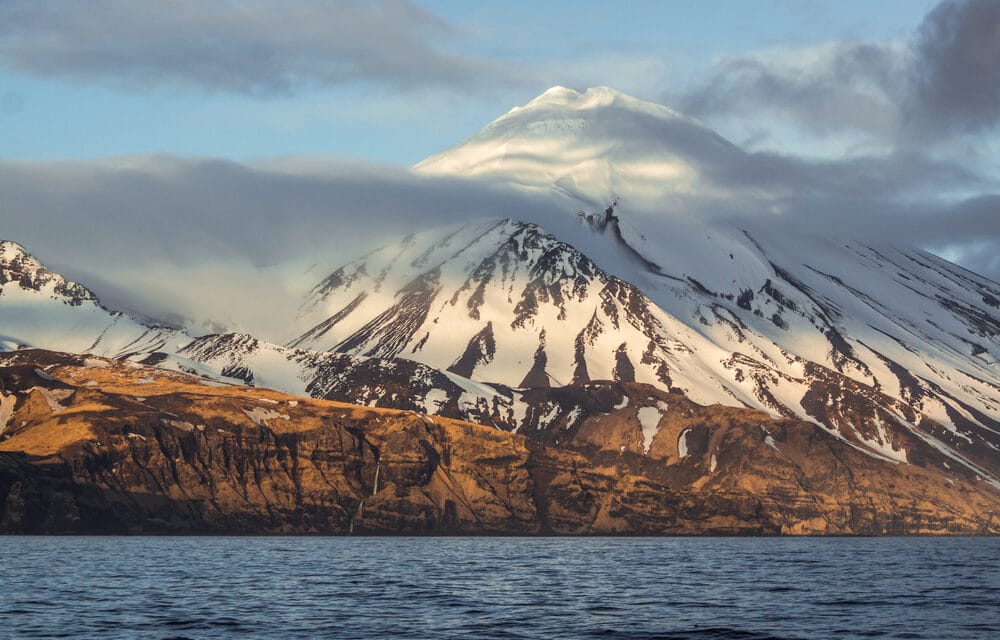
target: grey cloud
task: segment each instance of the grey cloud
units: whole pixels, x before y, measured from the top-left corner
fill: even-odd
[[[117,260],[126,268],[129,263],[159,260],[183,263],[240,258],[261,267],[325,248],[345,256],[356,248],[393,238],[404,230],[515,211],[537,217],[547,210],[542,203],[509,191],[460,180],[419,178],[405,169],[330,166],[322,173],[303,174],[273,169],[258,169],[230,161],[153,156],[106,161],[37,163],[0,161],[0,236],[44,247],[54,247],[47,256],[65,266],[95,260]]]
[[[1000,3],[993,0],[946,0],[929,13],[906,46],[884,43],[845,42],[812,49],[737,56],[721,59],[711,77],[678,99],[683,108],[702,117],[755,117],[768,112],[791,120],[803,130],[823,135],[844,132],[859,132],[884,142],[900,146],[941,138],[957,132],[971,132],[995,126],[1000,120]]]
[[[947,0],[936,7],[926,18],[920,28],[916,46],[918,64],[914,65],[913,90],[909,107],[911,117],[927,127],[942,129],[975,130],[996,124],[1000,117],[1000,3],[993,0],[971,0],[963,2]]]
[[[237,278],[308,256],[329,259],[319,267],[327,269],[408,232],[482,217],[511,217],[534,222],[585,250],[589,235],[550,193],[533,194],[474,181],[419,177],[405,170],[328,165],[306,173],[297,161],[275,162],[264,169],[225,161],[150,157],[110,161],[44,163],[0,162],[0,236],[21,242],[45,261],[86,281],[107,284],[98,294],[136,285],[122,278],[146,274],[152,311],[187,311],[161,292],[158,273],[190,273],[205,278]],[[727,219],[743,227],[776,224],[784,228],[799,227],[806,233],[858,238],[874,244],[913,244],[959,256],[964,265],[1000,280],[1000,266],[992,256],[1000,255],[1000,194],[963,199],[946,194],[980,180],[959,168],[926,159],[896,155],[853,161],[810,162],[771,154],[745,154],[736,147],[723,154],[712,140],[698,161],[709,187],[689,195],[673,194],[668,205],[651,214],[686,219]],[[231,288],[256,293],[260,283],[235,281]]]
[[[430,12],[406,0],[287,0],[282,2],[223,0],[215,3],[198,0],[161,0],[157,2],[136,2],[132,0],[6,0],[0,4],[0,64],[23,73],[140,87],[168,84],[193,85],[207,90],[260,94],[287,93],[309,85],[335,85],[362,80],[404,87],[428,85],[470,85],[508,72],[493,62],[464,58],[439,46],[459,34],[457,29]]]
[[[961,163],[909,152],[817,160],[767,152],[749,153],[739,152],[700,166],[707,188],[687,201],[693,215],[721,217],[739,226],[778,225],[810,235],[823,235],[833,238],[847,238],[869,243],[919,247],[957,257],[964,266],[1000,281],[1000,260],[989,258],[1000,254],[1000,179],[974,171]]]
[[[880,137],[889,137],[897,125],[896,99],[907,71],[905,57],[892,48],[873,44],[842,43],[811,51],[807,57],[799,51],[730,57],[720,60],[716,70],[703,84],[677,100],[683,111],[705,118],[722,115],[750,115],[758,119],[762,112],[773,112],[785,117],[789,116],[802,127],[823,134],[845,130],[857,130]]]
[[[288,278],[295,278],[314,260],[320,274],[411,231],[470,219],[513,215],[540,222],[556,214],[550,203],[497,188],[460,181],[420,179],[404,170],[341,168],[310,175],[259,169],[224,161],[155,157],[93,162],[26,163],[0,161],[0,238],[18,241],[50,267],[87,284],[107,303],[159,319],[185,317],[197,331],[209,320],[247,331],[271,330],[299,300],[289,297]],[[315,284],[315,273],[304,284]]]
[[[943,192],[966,191],[1000,186],[996,181],[959,163],[903,152],[880,155],[857,156],[846,159],[808,159],[768,152],[758,152],[738,157],[732,161],[708,168],[707,176],[721,188],[737,190],[742,187],[798,197],[817,195],[826,198],[849,195],[870,200],[904,195],[911,199],[927,196],[934,197]]]

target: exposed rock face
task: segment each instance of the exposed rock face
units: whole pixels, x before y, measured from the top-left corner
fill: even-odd
[[[29,254],[18,244],[10,241],[0,240],[0,287],[9,284],[13,284],[22,289],[48,294],[68,305],[79,306],[86,301],[96,302],[96,297],[82,284],[69,281],[59,274],[49,271],[35,258]]]
[[[263,389],[218,385],[195,377],[132,364],[29,350],[0,355],[0,532],[175,532],[633,534],[700,533],[1000,533],[1000,491],[957,464],[949,469],[937,450],[911,447],[909,464],[876,458],[812,424],[745,409],[699,405],[645,385],[616,383],[531,392],[571,394],[595,405],[583,419],[561,414],[559,428],[537,430],[541,441],[489,427],[408,411],[368,408],[285,395]]]

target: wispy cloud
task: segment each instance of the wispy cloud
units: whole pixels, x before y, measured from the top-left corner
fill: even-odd
[[[136,2],[129,0],[94,0],[83,2],[56,0],[6,0],[0,4],[0,63],[18,72],[132,88],[166,85],[193,86],[204,90],[263,95],[293,92],[309,86],[333,86],[362,80],[402,87],[451,85],[469,86],[507,76],[512,71],[502,64],[449,52],[447,43],[460,36],[459,29],[408,0],[287,0],[282,2],[225,0],[214,2],[195,0],[161,0],[157,2]]]
[[[899,95],[905,90],[905,79],[909,71],[908,53],[904,47],[878,44],[852,43],[831,43],[802,49],[769,51],[725,57],[719,60],[713,73],[693,90],[677,100],[681,110],[706,119],[733,116],[760,121],[765,115],[778,115],[813,133],[822,135],[846,131],[857,131],[883,139],[892,138],[898,126]]]

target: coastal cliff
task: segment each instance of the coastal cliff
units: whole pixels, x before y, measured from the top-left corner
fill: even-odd
[[[544,431],[546,441],[481,425],[408,411],[371,408],[208,381],[195,376],[124,362],[26,349],[0,356],[0,532],[10,533],[399,534],[738,534],[995,534],[1000,532],[1000,491],[974,473],[941,459],[935,449],[910,444],[908,461],[879,459],[812,424],[794,419],[774,419],[760,411],[696,404],[677,394],[666,394],[645,385],[596,385],[575,392],[593,398],[612,391],[625,397],[607,412],[595,410],[563,429]],[[649,413],[634,408],[641,400],[661,406],[652,428]]]

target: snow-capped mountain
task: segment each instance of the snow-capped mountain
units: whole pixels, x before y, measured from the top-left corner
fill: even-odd
[[[700,403],[759,409],[778,417],[810,421],[859,450],[886,463],[921,464],[929,447],[1000,486],[1000,285],[923,251],[818,236],[770,219],[731,221],[675,215],[672,197],[706,188],[726,172],[707,169],[747,161],[747,154],[695,120],[603,87],[581,93],[557,87],[497,120],[473,138],[416,166],[418,174],[484,179],[552,195],[553,210],[547,219],[489,219],[422,231],[338,267],[319,281],[297,309],[289,309],[286,333],[261,336],[230,334],[195,338],[108,311],[85,289],[46,271],[15,245],[5,243],[0,274],[0,325],[8,343],[119,356],[313,396],[460,417],[510,430],[541,431],[553,442],[595,406],[572,398],[617,384],[607,404],[615,408],[643,383]]]
[[[14,242],[0,240],[0,350],[14,350],[29,347],[114,358],[197,375],[224,383],[244,383],[307,396],[345,401],[362,405],[405,409],[464,418],[512,431],[527,423],[546,426],[558,416],[558,412],[535,410],[521,398],[521,393],[500,385],[479,383],[452,372],[438,370],[412,360],[338,354],[282,347],[246,334],[224,334],[195,337],[180,330],[158,326],[121,312],[108,310],[89,289],[50,270]]]
[[[1000,439],[1000,286],[923,251],[818,237],[765,220],[736,224],[671,216],[667,195],[705,185],[704,167],[746,160],[746,154],[700,124],[669,110],[602,87],[579,93],[559,86],[490,124],[470,140],[420,163],[415,170],[426,174],[480,177],[569,196],[562,218],[552,220],[558,239],[531,225],[508,221],[488,221],[418,234],[336,270],[313,290],[292,326],[299,334],[284,337],[290,345],[360,355],[409,358],[479,380],[518,386],[560,385],[597,379],[636,380],[682,391],[697,402],[742,405],[812,420],[891,459],[906,459],[895,431],[939,439],[995,466]]]
[[[901,434],[937,435],[987,464],[996,454],[997,397],[989,377],[970,377],[957,385],[950,377],[969,370],[990,376],[989,366],[974,359],[958,370],[928,345],[925,358],[937,357],[941,373],[937,380],[918,379],[873,347],[853,338],[855,327],[840,311],[818,307],[805,295],[812,289],[789,286],[790,274],[780,269],[758,289],[731,293],[706,291],[695,279],[675,282],[672,291],[694,322],[685,323],[660,308],[634,286],[606,274],[587,257],[530,224],[502,220],[418,234],[340,268],[317,285],[302,308],[298,326],[307,328],[288,346],[377,358],[406,358],[480,382],[532,388],[586,383],[592,380],[635,381],[681,392],[699,403],[745,406],[819,422],[835,433],[892,460],[906,460]],[[782,333],[807,325],[820,345],[780,338]],[[833,301],[834,290],[820,299]]]
[[[675,382],[693,388],[715,378],[692,357],[693,347],[711,352],[712,346],[700,336],[661,311],[634,286],[604,273],[588,257],[533,225],[509,220],[485,221],[417,234],[338,269],[314,289],[297,324],[305,329],[288,346],[387,358],[409,358],[465,377],[517,387],[545,387],[587,382],[593,379],[648,382],[668,388]],[[732,393],[719,383],[710,383],[714,393],[725,395]]]

